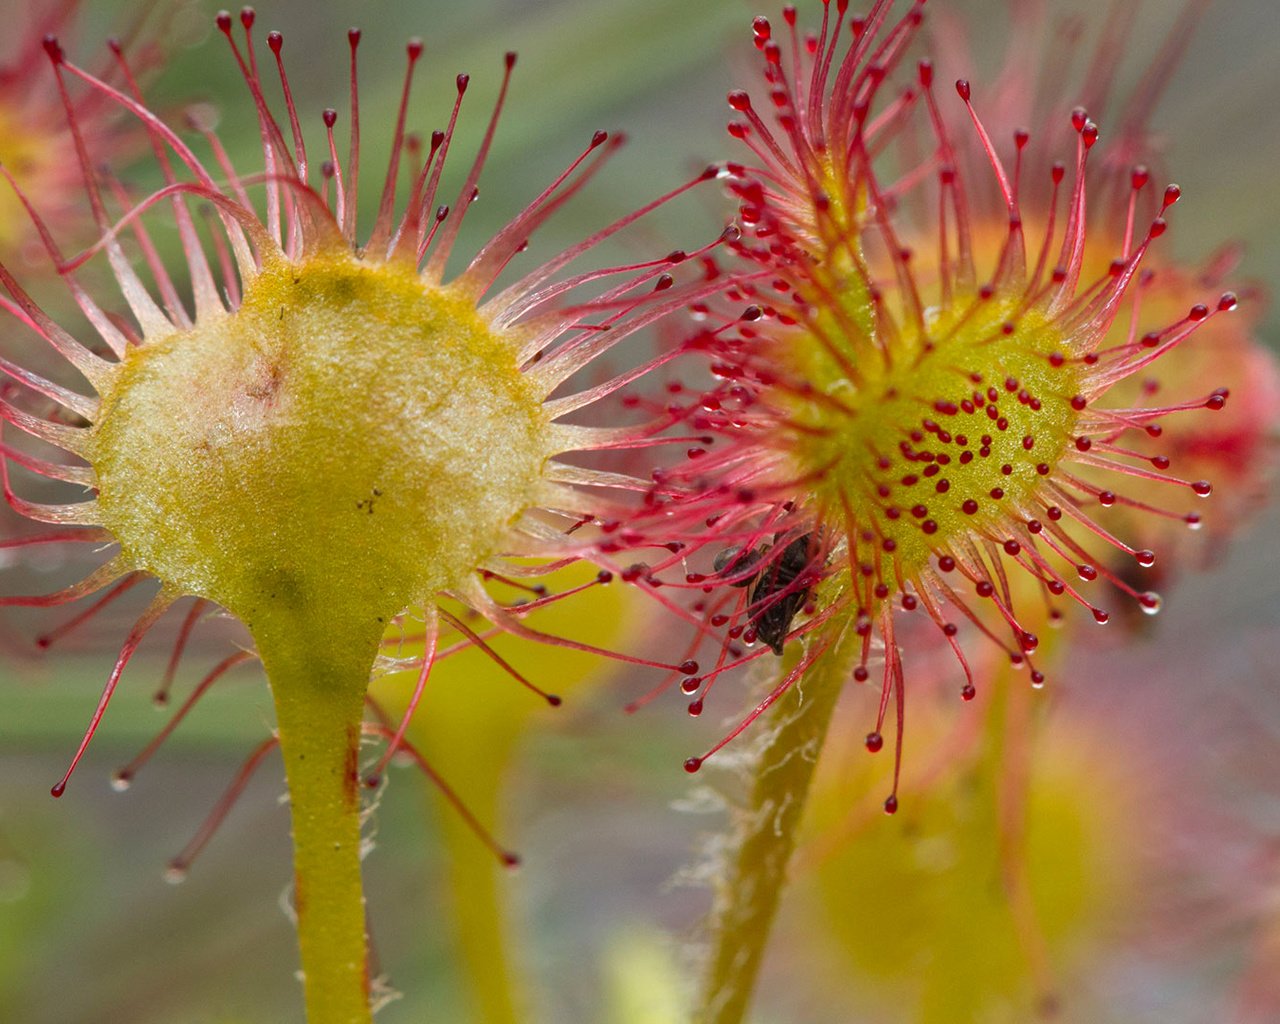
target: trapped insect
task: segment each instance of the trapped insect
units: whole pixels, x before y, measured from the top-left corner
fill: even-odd
[[[773,546],[766,545],[757,551],[729,548],[720,552],[714,563],[715,571],[722,576],[743,577],[731,580],[731,586],[750,587],[748,611],[750,624],[756,635],[780,657],[793,620],[803,608],[811,593],[811,581],[805,575],[818,559],[820,539],[816,532],[808,532],[786,543],[777,557],[768,557],[782,544],[786,533],[775,533]],[[760,571],[747,575],[743,574],[765,562]]]

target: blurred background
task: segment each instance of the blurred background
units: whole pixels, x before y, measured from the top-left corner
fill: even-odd
[[[906,865],[878,815],[884,764],[869,783],[854,740],[831,753],[819,816],[781,920],[752,1018],[760,1024],[923,1020],[1028,1021],[1040,1012],[1071,1021],[1280,1020],[1280,992],[1270,991],[1272,1016],[1243,1016],[1280,970],[1280,732],[1277,512],[1272,508],[1239,534],[1229,552],[1170,589],[1164,612],[1138,634],[1111,634],[1076,650],[1057,672],[1043,757],[1061,768],[1036,775],[1039,883],[1056,893],[1034,941],[1017,914],[992,916],[920,895],[998,830],[966,832],[943,740],[955,723],[925,724],[907,752],[919,769],[919,821],[939,858]],[[536,709],[516,687],[484,689],[482,664],[458,661],[431,681],[442,724],[431,758],[524,863],[504,874],[413,771],[393,770],[375,816],[376,847],[365,862],[371,929],[381,969],[399,997],[379,1014],[379,1022],[486,1021],[477,988],[512,985],[522,1022],[678,1022],[711,897],[702,879],[706,839],[726,827],[722,797],[738,783],[728,771],[691,784],[680,763],[712,742],[748,701],[746,682],[726,682],[700,721],[674,695],[630,716],[621,710],[657,680],[639,671],[594,674],[543,652],[521,652],[523,671],[570,696],[560,710]],[[62,616],[4,614],[0,635],[0,1019],[29,1024],[257,1024],[301,1021],[293,929],[280,905],[291,871],[282,771],[269,757],[182,885],[165,885],[164,872],[272,724],[269,694],[253,665],[222,680],[124,794],[111,791],[110,776],[153,737],[168,716],[151,705],[173,637],[153,636],[129,668],[102,727],[62,801],[48,798],[82,731],[136,603],[125,600],[44,654],[32,642]],[[547,257],[719,158],[738,157],[723,130],[727,89],[755,81],[750,16],[779,12],[752,0],[542,0],[275,2],[258,3],[260,31],[280,28],[298,109],[312,127],[326,105],[346,110],[346,27],[361,25],[365,185],[381,178],[410,35],[426,40],[410,122],[425,133],[446,120],[458,71],[472,74],[451,171],[461,176],[496,93],[504,50],[520,51],[514,85],[460,250],[470,252],[546,185],[600,127],[625,130],[631,141],[593,185],[533,242]],[[1217,0],[1202,23],[1154,121],[1182,193],[1170,242],[1193,261],[1229,239],[1247,246],[1240,277],[1274,283],[1280,276],[1280,119],[1275,106],[1280,12],[1270,0]],[[219,132],[240,168],[254,167],[258,136],[245,90],[207,4],[189,2],[167,15],[157,2],[151,20],[167,61],[146,87],[154,109],[170,115],[197,99],[222,110]],[[674,642],[654,614],[619,597],[564,606],[568,621],[631,652],[660,651]],[[699,245],[733,213],[710,189],[647,224],[654,252]],[[103,40],[135,17],[138,4],[88,0],[63,45],[91,68],[106,61]],[[1008,5],[980,0],[932,0],[963,18],[986,70],[996,67]],[[47,592],[75,575],[57,554],[0,558],[0,593]],[[171,708],[240,638],[233,622],[204,624],[180,671]],[[1145,0],[1119,80],[1135,82],[1182,4]],[[965,978],[964,963],[995,959],[1007,943],[1007,965],[978,974],[977,993],[949,1016],[917,992],[919,977]],[[495,884],[509,947],[484,950],[485,913],[466,906]],[[5,25],[28,25],[28,5],[0,0]],[[144,159],[125,173],[142,190],[158,181]],[[930,941],[911,943],[893,929],[909,916]],[[1096,15],[1091,5],[1045,0],[1051,12]],[[1272,307],[1258,318],[1273,348],[1280,316]],[[974,716],[1015,714],[983,704]],[[811,23],[819,4],[798,4]]]

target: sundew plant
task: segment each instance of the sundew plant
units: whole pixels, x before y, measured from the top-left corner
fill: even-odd
[[[1181,233],[1183,207],[1212,208],[1223,196],[1178,178],[1179,135],[1162,138],[1160,112],[1226,12],[1197,0],[1137,16],[1125,3],[1093,21],[1067,3],[813,0],[781,7],[558,2],[472,24],[462,11],[218,11],[168,7],[173,67],[158,82],[137,39],[88,40],[47,29],[22,40],[24,107],[44,109],[59,150],[56,203],[0,149],[8,235],[24,239],[22,261],[0,250],[0,475],[4,489],[0,653],[24,675],[41,671],[30,650],[115,636],[95,693],[49,717],[64,760],[42,787],[56,796],[164,772],[153,761],[236,692],[241,665],[259,665],[272,697],[255,741],[239,736],[192,842],[169,860],[170,881],[201,875],[200,852],[245,830],[236,801],[287,796],[293,864],[260,914],[297,932],[292,1004],[257,1005],[211,962],[176,1018],[365,1022],[469,1019],[459,989],[472,986],[475,1020],[742,1021],[758,995],[762,1020],[877,1019],[878,1007],[770,985],[769,937],[803,821],[809,781],[839,700],[884,791],[850,790],[875,822],[865,862],[896,846],[913,799],[920,833],[992,829],[957,841],[993,854],[1000,897],[1020,907],[1016,792],[1035,768],[1037,724],[1075,686],[1074,649],[1159,643],[1189,565],[1213,567],[1265,494],[1278,374],[1256,335],[1268,307],[1249,254]],[[496,700],[556,708],[505,808],[455,789],[421,725],[448,684],[474,722],[488,710],[465,696],[474,654],[508,687]],[[441,875],[420,824],[402,837],[387,767],[416,762],[501,888],[470,871]],[[746,803],[705,857],[691,852],[695,822],[663,805],[693,784],[696,806],[717,806],[718,764],[738,769]],[[453,885],[412,912],[365,901],[384,859]],[[1064,1004],[1030,911],[993,948],[1022,950],[1036,1013]],[[944,699],[960,734],[989,729],[1015,753],[995,759],[931,730],[927,751],[912,742],[912,707]],[[500,900],[518,896],[451,962],[443,906]],[[0,974],[0,1015],[67,1020],[54,995]],[[0,803],[0,867],[37,879],[21,825]],[[139,727],[119,702],[158,679],[168,719]],[[625,670],[614,687],[586,696],[563,654]],[[72,917],[87,910],[0,871],[0,898],[33,909],[28,889]],[[93,1020],[161,1021],[170,1010],[111,995]],[[103,770],[117,728],[152,740]],[[687,863],[705,887],[680,897],[660,882]],[[493,708],[494,734],[515,745],[515,719]],[[483,998],[488,942],[501,996]],[[1241,911],[1230,938],[1245,950],[1253,922]],[[622,145],[628,115],[642,125],[633,150]],[[59,682],[20,691],[34,708]],[[682,952],[673,934],[700,936],[699,954]],[[15,943],[41,912],[14,915]]]
[[[374,992],[361,883],[361,743],[368,732],[390,741],[365,781],[371,786],[396,750],[433,666],[453,642],[489,649],[479,631],[494,628],[535,641],[581,648],[582,642],[543,635],[522,620],[538,602],[504,604],[483,585],[532,572],[521,559],[560,565],[589,551],[574,531],[621,515],[606,493],[629,478],[558,458],[566,453],[648,448],[655,426],[579,425],[570,419],[670,358],[666,354],[577,390],[567,383],[635,331],[719,287],[704,274],[682,275],[685,251],[566,276],[564,268],[648,212],[715,175],[707,170],[498,288],[496,281],[545,220],[589,181],[616,145],[598,130],[578,156],[455,274],[447,268],[498,125],[517,58],[509,52],[488,127],[453,198],[440,185],[470,78],[459,73],[447,127],[408,141],[404,124],[422,41],[409,41],[401,104],[391,120],[391,154],[373,224],[361,230],[358,202],[362,166],[358,28],[345,34],[350,86],[346,153],[339,155],[335,108],[322,111],[326,148],[309,154],[285,66],[280,32],[257,38],[255,10],[216,14],[215,24],[244,80],[262,141],[261,170],[240,172],[198,112],[188,118],[205,156],[147,106],[122,44],[111,42],[124,85],[115,86],[74,63],[52,33],[41,44],[60,95],[100,242],[79,258],[65,257],[34,205],[11,178],[68,292],[97,338],[88,343],[64,330],[8,269],[0,268],[10,317],[53,348],[84,378],[93,394],[60,385],[7,360],[3,370],[24,389],[0,399],[4,420],[62,456],[51,460],[6,446],[0,477],[10,507],[50,530],[17,538],[11,546],[89,543],[110,551],[80,582],[50,595],[3,598],[5,605],[58,606],[99,594],[112,599],[143,576],[160,587],[129,631],[80,744],[51,793],[60,798],[108,709],[123,670],[146,635],[179,599],[220,606],[244,623],[272,687],[277,723],[269,746],[279,745],[288,776],[295,860],[290,906],[297,921],[309,1021],[369,1020]],[[134,116],[149,134],[165,187],[139,200],[104,188],[71,93],[85,88]],[[368,687],[388,629],[408,614],[423,620],[417,685],[400,726],[364,722]],[[32,474],[86,488],[88,501],[31,502],[11,485],[9,459]],[[156,253],[148,213],[164,210],[179,234],[189,299]],[[129,314],[113,317],[79,280],[78,271],[101,252]],[[554,706],[561,703],[494,654],[512,677]],[[206,208],[212,260],[187,201]],[[275,114],[265,95],[267,74],[276,76],[284,110]],[[650,662],[661,671],[696,672],[696,663]],[[401,165],[411,184],[405,205],[396,203]],[[135,243],[151,287],[125,248]],[[606,567],[593,583],[613,581]]]
[[[1102,117],[1132,18],[1117,8],[1107,21],[1076,103],[1037,96],[1046,78],[1015,49],[1004,77],[984,91],[966,76],[942,82],[931,49],[949,58],[958,45],[926,34],[927,3],[896,5],[886,0],[861,13],[840,2],[784,7],[778,20],[758,16],[751,27],[760,57],[756,86],[729,91],[729,133],[746,152],[725,168],[742,226],[731,289],[698,311],[713,325],[692,340],[715,383],[690,398],[687,415],[718,438],[655,480],[651,502],[678,539],[716,552],[710,568],[684,577],[720,650],[712,670],[680,682],[695,717],[721,696],[726,672],[782,657],[768,692],[716,744],[684,765],[693,774],[780,703],[764,735],[736,853],[718,881],[717,940],[699,1020],[741,1020],[826,722],[845,684],[875,686],[864,746],[876,755],[893,723],[892,768],[884,812],[897,813],[914,648],[950,647],[961,701],[974,701],[980,686],[966,643],[994,643],[1037,691],[1048,684],[1041,634],[1081,611],[1098,628],[1112,622],[1116,600],[1155,616],[1164,599],[1141,578],[1161,557],[1145,540],[1202,529],[1213,482],[1180,474],[1202,463],[1162,448],[1164,437],[1195,437],[1194,418],[1224,411],[1234,390],[1176,369],[1181,352],[1212,336],[1241,340],[1206,371],[1229,377],[1254,343],[1218,321],[1237,313],[1242,299],[1212,271],[1196,276],[1157,256],[1183,190],[1147,163],[1149,113],[1191,38],[1204,5],[1188,4],[1119,120],[1112,151],[1086,102]],[[1265,435],[1274,421],[1275,370],[1269,364],[1237,386],[1254,420],[1238,437]],[[1267,454],[1244,442],[1219,460],[1223,469],[1265,475]],[[1015,45],[1027,45],[1044,19],[1035,5],[1013,3]],[[1207,291],[1172,301],[1168,286],[1179,281]]]

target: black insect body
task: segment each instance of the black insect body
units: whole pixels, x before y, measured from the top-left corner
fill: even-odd
[[[754,569],[769,550],[767,544],[763,549],[756,551],[745,551],[738,547],[730,547],[719,552],[714,561],[714,572],[721,577],[731,577],[728,581],[731,586],[738,588],[748,587],[755,582],[757,573]]]
[[[771,549],[766,547],[758,552],[741,553],[738,549],[727,549],[716,558],[715,568],[720,575],[737,577],[763,562],[763,567],[755,575],[733,580],[731,586],[750,587],[748,611],[750,624],[758,638],[767,644],[780,657],[783,653],[784,641],[794,618],[803,608],[811,593],[811,586],[796,583],[810,568],[817,554],[817,536],[809,532],[789,542],[779,554],[770,557]],[[776,542],[782,535],[775,535]]]

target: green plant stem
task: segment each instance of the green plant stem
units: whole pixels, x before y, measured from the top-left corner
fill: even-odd
[[[332,641],[308,644],[309,631],[280,629],[265,642],[259,629],[254,632],[275,700],[278,734],[285,767],[292,815],[295,875],[294,897],[308,1024],[367,1024],[371,1023],[365,912],[360,863],[360,803],[358,761],[363,701],[376,646],[366,652],[367,644],[354,644],[345,651]]]
[[[750,799],[738,825],[736,854],[718,897],[713,923],[713,950],[709,973],[694,1018],[696,1024],[736,1024],[744,1020],[783,888],[815,768],[848,668],[839,642],[815,660],[801,680],[780,698],[770,718],[771,730],[755,766]],[[793,662],[787,658],[781,669],[786,672]]]
[[[454,902],[454,922],[461,971],[473,1004],[474,1020],[488,1024],[520,1024],[513,987],[514,969],[510,961],[509,940],[499,887],[505,873],[493,860],[476,849],[476,838],[453,812],[438,817],[449,859],[450,888]],[[482,800],[478,807],[473,796],[468,807],[486,821],[496,820],[497,799]]]

